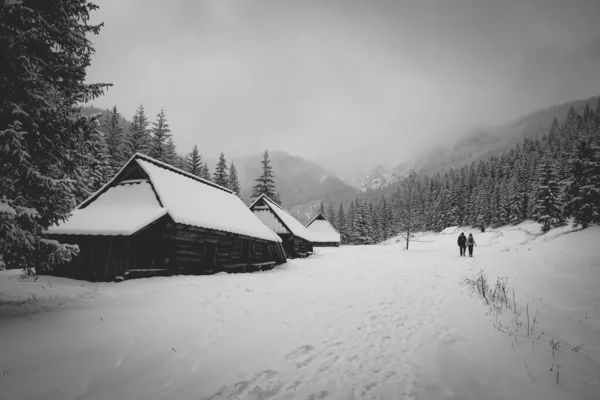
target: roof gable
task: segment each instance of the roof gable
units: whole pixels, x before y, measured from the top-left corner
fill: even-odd
[[[311,232],[286,210],[277,204],[264,194],[260,195],[249,207],[253,211],[261,210],[263,205],[267,207],[277,218],[282,225],[294,235],[306,240],[310,242],[314,241]]]
[[[92,202],[101,194],[117,182],[119,182],[127,178],[130,178],[133,172],[134,177],[137,177],[136,170],[144,174],[144,179],[148,179],[146,172],[139,168],[139,163],[135,160],[144,160],[170,171],[187,177],[196,181],[221,190],[234,194],[234,192],[213,182],[207,180],[155,159],[141,153],[135,153],[124,165],[107,183],[76,207],[77,209],[85,207]]]
[[[167,210],[161,206],[150,184],[147,180],[138,179],[125,181],[114,185],[98,196],[94,202],[90,203],[87,207],[74,210],[73,214],[65,221],[49,228],[48,233],[60,235],[92,235],[125,236],[133,235],[166,214]]]
[[[308,230],[312,233],[315,238],[317,242],[341,242],[341,237],[339,233],[328,220],[323,214],[324,213],[319,212],[306,226]]]

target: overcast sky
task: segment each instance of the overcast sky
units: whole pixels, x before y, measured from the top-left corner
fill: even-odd
[[[115,86],[93,104],[106,108],[116,104],[129,120],[141,102],[152,119],[164,107],[180,154],[189,151],[195,142],[204,154],[215,156],[221,151],[232,157],[269,148],[307,157],[338,173],[385,163],[397,164],[422,147],[461,134],[475,126],[501,123],[536,109],[553,104],[600,94],[600,1],[550,0],[405,1],[215,0],[95,0],[101,9],[93,14],[93,21],[106,23],[100,35],[93,38],[96,51],[87,80],[109,82]]]

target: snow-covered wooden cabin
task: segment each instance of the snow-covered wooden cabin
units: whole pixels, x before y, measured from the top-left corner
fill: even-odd
[[[312,236],[309,230],[287,211],[277,204],[267,196],[263,194],[254,201],[249,207],[259,219],[269,228],[280,236],[283,241],[283,247],[287,256],[291,258],[305,257],[313,253]]]
[[[339,232],[335,228],[321,212],[306,225],[306,227],[312,234],[314,239],[313,245],[316,247],[337,247],[340,245],[341,239]]]
[[[135,154],[111,181],[77,207],[69,219],[48,229],[47,235],[63,242],[77,244],[81,254],[66,266],[55,266],[56,274],[90,280],[111,280],[118,276],[131,277],[138,276],[180,274],[201,274],[230,269],[249,270],[271,267],[286,260],[281,238],[262,223],[232,191],[144,155]]]

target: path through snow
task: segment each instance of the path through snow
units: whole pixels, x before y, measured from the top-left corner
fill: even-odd
[[[474,258],[459,258],[454,235],[424,235],[405,252],[400,244],[321,249],[315,257],[296,261],[264,273],[192,277],[152,278],[113,284],[93,284],[41,276],[37,282],[21,282],[13,271],[0,273],[0,382],[0,392],[8,394],[7,399],[312,399],[534,399],[595,398],[600,389],[597,371],[600,366],[600,314],[597,288],[600,281],[598,270],[589,265],[599,258],[595,247],[583,253],[576,245],[598,242],[600,230],[594,229],[558,237],[550,242],[530,243],[532,236],[521,228],[475,235],[478,242]],[[511,350],[510,338],[495,330],[482,302],[468,294],[458,282],[484,268],[495,282],[495,274],[508,274],[525,301],[540,297],[534,286],[553,291],[564,282],[576,283],[563,267],[550,264],[558,253],[569,257],[572,269],[588,273],[577,282],[577,294],[564,301],[554,301],[547,292],[549,309],[539,312],[542,325],[553,316],[586,316],[574,326],[556,321],[545,327],[574,342],[585,339],[585,348],[577,353],[561,352],[562,383],[556,385],[548,369],[551,353],[544,347]],[[535,380],[530,379],[523,363],[527,363]],[[575,246],[572,254],[560,244]],[[18,303],[32,294],[38,299]],[[542,260],[550,265],[538,265],[535,260]],[[540,277],[542,267],[548,273]]]

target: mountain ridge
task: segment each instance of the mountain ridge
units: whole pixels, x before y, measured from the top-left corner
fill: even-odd
[[[513,148],[525,138],[531,138],[548,132],[554,119],[563,120],[571,106],[578,113],[582,112],[586,105],[593,107],[597,106],[600,96],[593,96],[588,98],[564,102],[530,112],[513,120],[495,127],[481,128],[473,130],[461,136],[448,145],[436,145],[425,151],[417,154],[409,160],[384,168],[377,166],[368,174],[352,180],[352,184],[356,186],[364,196],[371,197],[375,195],[389,194],[410,168],[414,169],[423,174],[434,175],[448,170],[452,168],[459,168],[472,162],[486,159],[492,156],[501,154]]]

